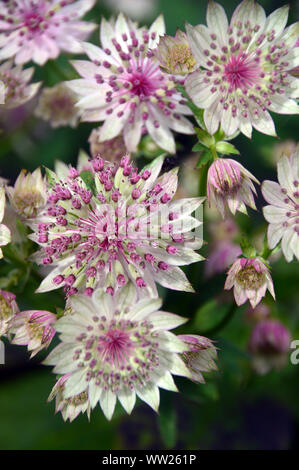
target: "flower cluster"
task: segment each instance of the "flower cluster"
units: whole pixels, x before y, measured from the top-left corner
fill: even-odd
[[[107,419],[112,419],[117,399],[129,414],[134,407],[137,396],[157,411],[159,406],[159,388],[174,391],[178,391],[171,375],[179,375],[203,382],[201,371],[208,371],[214,369],[215,350],[208,338],[176,336],[169,331],[184,323],[186,319],[170,313],[160,311],[161,299],[146,298],[134,303],[135,292],[131,285],[122,289],[117,297],[113,297],[99,289],[94,292],[91,298],[80,295],[72,297],[70,301],[73,313],[65,316],[56,322],[55,327],[60,334],[61,343],[50,354],[44,363],[55,366],[54,372],[64,375],[56,384],[50,398],[56,396],[57,410],[62,411],[65,419],[72,418],[81,412],[92,409],[99,403]]]
[[[51,174],[52,186],[49,191],[47,206],[40,216],[29,223],[36,232],[30,237],[43,247],[35,256],[34,260],[40,264],[56,266],[40,285],[38,292],[45,292],[63,286],[68,296],[82,291],[91,296],[94,289],[100,287],[111,294],[128,282],[133,282],[141,297],[147,294],[156,295],[155,281],[170,289],[194,291],[184,273],[178,266],[193,263],[203,258],[193,250],[201,247],[202,241],[193,230],[202,223],[190,215],[201,205],[203,198],[194,198],[171,201],[175,193],[177,184],[177,168],[158,177],[164,158],[158,158],[151,166],[138,174],[132,166],[128,157],[123,157],[119,167],[113,166],[99,158],[92,159],[94,172],[79,172],[72,167],[67,177],[59,179],[55,174]]]
[[[69,87],[81,97],[77,106],[83,110],[82,120],[94,122],[104,121],[99,134],[100,141],[109,140],[122,133],[128,150],[132,152],[136,150],[143,133],[148,132],[157,145],[171,153],[175,153],[175,141],[170,129],[187,134],[193,134],[193,125],[182,115],[191,113],[182,96],[176,89],[176,81],[175,77],[160,70],[159,65],[152,51],[159,42],[159,36],[164,34],[165,28],[162,15],[153,23],[149,30],[145,28],[139,28],[131,21],[120,14],[115,21],[102,20],[100,36],[102,48],[84,42],[82,46],[91,61],[72,61],[73,65],[82,78],[68,82]]]
[[[83,52],[79,42],[86,39],[96,26],[89,22],[80,21],[84,14],[92,8],[96,0],[78,0],[80,1],[68,0],[63,1],[57,0],[32,0],[28,1],[20,0],[16,0],[9,2],[1,2],[0,11],[1,22],[0,25],[0,60],[6,59],[14,57],[17,64],[22,64],[32,61],[42,66],[47,60],[57,58],[61,50],[73,53],[78,53]]]
[[[285,29],[288,17],[288,5],[274,11],[267,19],[264,9],[254,0],[243,0],[234,12],[229,25],[223,6],[211,0],[208,5],[207,14],[207,27],[203,25],[192,26],[187,24],[186,29],[192,52],[200,68],[186,79],[186,89],[196,105],[204,110],[204,122],[210,134],[214,134],[220,125],[229,137],[239,130],[247,136],[251,137],[253,127],[265,134],[276,135],[274,124],[268,110],[283,114],[299,114],[299,107],[294,100],[299,97],[298,79],[289,72],[299,64],[298,50],[295,46],[299,35],[299,23],[294,24]]]
[[[4,87],[4,95],[3,104],[0,103],[0,110],[3,105],[5,109],[11,109],[20,106],[33,98],[36,94],[40,86],[40,83],[29,84],[34,72],[34,67],[24,69],[20,66],[14,66],[12,61],[10,60],[0,65],[0,82],[2,82]]]
[[[264,181],[262,187],[262,192],[265,199],[269,204],[263,208],[264,216],[269,223],[268,230],[268,240],[269,248],[272,249],[281,241],[281,245],[283,253],[287,261],[290,262],[294,256],[299,260],[299,149],[297,146],[297,150],[289,157],[284,154],[280,159],[277,165],[278,177],[279,184],[271,181]]]

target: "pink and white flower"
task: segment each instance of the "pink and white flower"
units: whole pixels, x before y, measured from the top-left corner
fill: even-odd
[[[0,65],[0,80],[3,84],[3,105],[0,101],[0,109],[12,109],[20,106],[32,99],[36,94],[40,87],[40,83],[29,83],[34,73],[34,67],[24,69],[20,66],[14,66],[13,61],[9,60]]]
[[[207,182],[207,192],[210,205],[214,203],[224,218],[226,206],[235,216],[236,210],[246,214],[248,213],[245,205],[247,205],[253,209],[256,209],[253,193],[256,194],[255,188],[251,180],[259,184],[258,180],[238,162],[234,160],[226,158],[218,158],[213,162],[208,171]]]
[[[65,387],[66,382],[71,374],[69,373],[59,378],[52,390],[48,398],[48,402],[55,398],[56,404],[55,409],[55,413],[61,412],[62,416],[65,421],[69,420],[71,422],[81,413],[87,412],[88,418],[90,417],[90,405],[88,397],[88,391],[86,390],[76,395],[69,398],[64,398],[63,394]]]
[[[9,2],[1,2],[0,11],[0,60],[14,57],[16,64],[23,64],[32,61],[42,66],[50,59],[56,59],[61,51],[72,53],[82,53],[80,41],[85,40],[95,28],[94,24],[79,20],[95,5],[95,0],[81,0],[77,1],[71,0],[16,0]]]
[[[48,348],[56,332],[53,326],[56,320],[56,315],[47,311],[38,311],[33,310],[29,311],[23,311],[14,316],[10,323],[9,328],[10,333],[15,334],[11,344],[27,346],[29,351],[31,352],[31,358],[35,356],[40,351],[43,349]]]
[[[286,365],[288,357],[288,353],[290,349],[291,337],[289,330],[280,322],[275,320],[267,319],[268,320],[261,321],[256,324],[252,332],[249,343],[249,350],[253,355],[253,366],[257,373],[263,375],[269,372],[272,368],[280,370]]]
[[[134,407],[137,396],[157,412],[159,405],[159,387],[171,391],[178,391],[171,374],[191,378],[191,373],[180,356],[186,349],[186,343],[169,331],[185,323],[186,319],[170,313],[160,311],[162,300],[146,298],[134,303],[136,291],[129,286],[124,288],[117,297],[112,297],[100,289],[96,290],[91,298],[80,295],[71,297],[70,302],[73,313],[60,318],[54,326],[60,334],[61,342],[49,355],[44,364],[55,366],[54,373],[61,374],[70,374],[62,392],[63,399],[70,399],[88,390],[89,403],[92,410],[99,403],[107,419],[112,419],[117,399],[129,415]]]
[[[0,259],[3,258],[3,253],[1,248],[2,246],[6,246],[11,240],[11,234],[10,230],[6,225],[1,223],[4,217],[6,200],[5,194],[5,190],[3,186],[0,186]]]
[[[4,336],[8,333],[9,327],[9,323],[14,316],[20,311],[16,302],[16,297],[13,293],[6,291],[0,289],[0,337]]]
[[[11,204],[13,208],[22,218],[26,219],[36,217],[46,204],[47,200],[47,184],[45,180],[42,176],[40,168],[38,168],[32,173],[28,172],[25,170],[21,171],[13,187],[7,187],[6,190]]]
[[[34,257],[36,263],[55,267],[41,284],[37,292],[46,292],[63,286],[68,296],[80,292],[90,295],[94,289],[100,287],[112,295],[122,286],[129,282],[133,282],[140,296],[151,294],[156,295],[155,281],[168,288],[193,292],[193,289],[182,270],[178,266],[189,264],[204,259],[194,251],[202,246],[201,234],[193,230],[200,226],[201,222],[190,215],[202,204],[204,198],[194,198],[171,201],[175,193],[177,185],[177,168],[163,174],[158,178],[163,162],[163,157],[159,157],[139,174],[132,166],[128,157],[123,157],[119,166],[114,166],[97,157],[91,161],[95,172],[79,173],[76,169],[71,168],[68,177],[59,179],[54,172],[50,173],[51,187],[48,194],[48,204],[38,218],[28,222],[35,232],[29,237],[43,247]]]
[[[170,74],[181,75],[186,75],[194,71],[197,67],[196,61],[193,56],[188,41],[186,33],[185,33],[177,29],[176,35],[173,37],[165,35],[160,38],[157,48],[153,51],[160,64],[160,67]]]
[[[121,158],[127,154],[127,149],[124,140],[123,135],[119,135],[112,139],[100,142],[101,127],[93,129],[90,135],[88,141],[90,145],[90,152],[93,157],[100,156],[104,160],[117,163],[120,163]]]
[[[288,262],[292,261],[294,255],[299,261],[299,146],[297,149],[290,157],[284,154],[278,162],[277,166],[278,178],[279,184],[272,181],[264,181],[262,185],[262,192],[265,199],[269,204],[263,208],[264,217],[269,223],[267,235],[269,248],[272,249],[281,241],[281,246],[283,254]]]
[[[248,300],[254,309],[265,295],[267,288],[275,300],[274,288],[269,269],[261,258],[257,257],[251,259],[242,257],[236,260],[228,271],[224,289],[229,290],[234,286],[234,294],[235,300],[238,306],[242,305]]]
[[[50,88],[43,88],[36,108],[34,114],[37,116],[50,123],[51,127],[56,128],[64,126],[76,127],[80,118],[80,113],[78,109],[75,105],[77,101],[76,95],[66,86],[64,82],[61,82]]]
[[[289,5],[282,6],[267,17],[263,8],[253,0],[244,0],[236,9],[229,24],[226,14],[222,6],[211,0],[208,5],[207,14],[207,25],[186,26],[188,39],[194,56],[200,67],[186,79],[186,90],[196,105],[204,110],[204,121],[209,133],[214,135],[220,124],[226,135],[230,136],[239,130],[250,139],[253,127],[264,134],[276,135],[274,123],[268,111],[284,114],[299,114],[299,108],[295,100],[299,95],[299,79],[291,75],[291,70],[299,64],[298,50],[295,46],[299,33],[299,22],[286,28]]]
[[[215,361],[217,358],[217,351],[212,341],[206,337],[195,335],[190,335],[178,335],[178,338],[182,340],[185,344],[187,348],[181,356],[185,364],[192,375],[192,380],[199,383],[205,383],[205,380],[201,372],[209,372],[213,370],[217,370],[217,367]]]
[[[136,151],[143,133],[149,133],[158,146],[171,153],[175,153],[175,140],[170,129],[186,134],[194,134],[193,125],[182,115],[191,113],[182,96],[176,89],[177,80],[172,76],[160,70],[159,65],[152,51],[159,41],[159,36],[165,34],[165,29],[163,17],[159,16],[149,29],[139,27],[134,23],[120,14],[115,21],[102,19],[100,33],[102,48],[86,43],[81,44],[91,61],[73,61],[73,65],[82,78],[69,82],[69,87],[81,97],[77,104],[83,111],[82,120],[93,122],[104,121],[100,134],[100,141],[110,140],[122,133],[128,150],[132,152]]]

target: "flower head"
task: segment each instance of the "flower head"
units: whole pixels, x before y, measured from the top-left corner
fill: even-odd
[[[9,325],[10,320],[19,312],[19,309],[15,299],[17,299],[15,295],[9,292],[0,289],[0,337],[5,335],[8,333]]]
[[[62,82],[50,88],[43,88],[39,100],[38,104],[35,110],[35,115],[49,122],[52,127],[55,128],[63,126],[67,126],[76,127],[80,117],[80,112],[75,106],[77,100],[75,94]]]
[[[20,66],[14,66],[12,61],[7,61],[0,65],[0,80],[4,85],[4,101],[2,105],[0,102],[0,108],[9,109],[21,106],[23,104],[32,99],[37,92],[40,86],[40,83],[29,84],[34,72],[34,68],[30,68],[24,69]]]
[[[227,205],[229,209],[235,216],[236,211],[247,213],[245,204],[256,210],[253,193],[256,194],[255,188],[251,180],[258,183],[258,180],[238,162],[234,160],[226,158],[218,158],[213,162],[208,171],[207,184],[208,199],[210,204],[213,202],[217,207],[224,218],[225,216],[225,209]]]
[[[81,413],[87,412],[88,418],[90,417],[90,407],[87,390],[82,392],[77,395],[64,399],[63,394],[65,388],[65,384],[71,374],[66,374],[58,379],[49,396],[48,401],[52,401],[55,397],[56,401],[55,412],[61,412],[62,416],[65,421],[69,420],[71,422]]]
[[[101,127],[93,129],[88,140],[90,145],[90,152],[93,157],[100,156],[104,160],[117,163],[120,163],[121,158],[127,154],[127,149],[122,135],[117,136],[112,139],[102,142],[100,141]]]
[[[281,239],[281,245],[283,253],[287,261],[290,262],[294,256],[299,260],[299,146],[297,149],[290,157],[283,155],[280,159],[277,165],[278,178],[279,184],[271,181],[264,181],[262,185],[262,192],[265,199],[269,204],[263,208],[264,218],[269,222],[268,231],[268,245],[271,250],[278,244]]]
[[[250,138],[253,127],[265,134],[276,135],[273,121],[268,110],[283,114],[299,114],[299,108],[294,99],[299,96],[298,79],[289,72],[297,65],[299,60],[298,49],[294,47],[299,33],[299,22],[285,29],[288,17],[288,5],[284,6],[275,11],[267,18],[264,9],[253,0],[244,0],[236,9],[229,24],[224,10],[221,5],[211,0],[208,5],[207,14],[207,27],[202,25],[195,26],[187,25],[187,34],[192,52],[200,67],[186,79],[187,92],[198,107],[204,109],[204,120],[208,130],[212,135],[216,132],[220,124],[225,133],[230,136],[238,130]]]
[[[196,335],[177,335],[185,344],[187,348],[181,356],[185,364],[192,375],[192,380],[201,383],[205,383],[205,380],[201,372],[208,372],[212,370],[217,370],[217,365],[216,367],[215,361],[217,358],[217,353],[216,349],[211,340],[205,337],[200,336]]]
[[[289,330],[284,325],[278,321],[267,319],[268,320],[261,321],[256,324],[252,332],[249,344],[249,349],[253,356],[253,366],[259,374],[265,374],[273,368],[280,369],[284,367],[287,361],[287,356],[290,346],[291,338]]]
[[[3,253],[1,247],[7,245],[11,240],[11,233],[8,227],[5,225],[1,223],[3,219],[4,215],[6,199],[5,198],[5,190],[3,186],[0,186],[0,260],[3,256]]]
[[[159,36],[165,33],[163,16],[158,17],[149,30],[145,28],[138,28],[136,24],[120,14],[115,21],[108,22],[102,18],[100,38],[101,36],[102,49],[88,43],[83,44],[86,53],[92,61],[73,61],[73,65],[83,78],[68,82],[69,87],[81,97],[77,106],[83,110],[82,121],[105,121],[100,131],[100,141],[110,140],[122,133],[128,151],[135,152],[143,133],[148,132],[156,143],[162,148],[171,153],[175,153],[175,141],[170,129],[187,134],[193,134],[193,125],[182,115],[191,113],[184,101],[182,96],[176,89],[176,78],[160,70],[159,64],[151,50],[155,48],[159,40]]]
[[[16,64],[23,64],[32,61],[40,65],[44,64],[50,59],[56,59],[61,51],[72,53],[78,53],[82,52],[81,46],[79,41],[86,39],[95,28],[94,24],[79,20],[85,13],[93,7],[95,0],[81,0],[77,1],[71,0],[34,0],[28,1],[20,0],[16,0],[8,4],[2,1],[0,8],[1,21],[0,28],[0,60],[15,57]]]
[[[40,168],[38,168],[32,173],[22,170],[15,183],[14,187],[7,187],[7,191],[11,204],[16,212],[23,218],[27,219],[29,218],[36,217],[46,204],[47,200],[47,185],[42,176]]]
[[[40,286],[37,292],[45,292],[64,286],[67,296],[81,291],[90,295],[95,288],[100,287],[113,295],[117,289],[129,282],[133,282],[140,295],[156,294],[155,281],[171,289],[193,291],[184,273],[178,266],[190,264],[203,258],[192,250],[200,248],[202,241],[198,234],[191,232],[202,223],[189,215],[202,204],[203,198],[194,198],[171,201],[176,190],[177,182],[177,169],[172,170],[157,178],[163,162],[163,156],[157,159],[139,174],[132,166],[128,157],[123,157],[119,166],[115,166],[98,158],[92,160],[94,172],[83,172],[80,177],[76,169],[71,168],[68,177],[59,179],[51,172],[52,186],[49,191],[47,206],[37,219],[33,220],[30,225],[36,233],[30,237],[43,247],[34,258],[37,263],[56,266]]]
[[[225,289],[228,290],[234,287],[234,294],[235,300],[238,306],[242,305],[248,300],[254,309],[265,295],[267,288],[275,300],[274,288],[269,269],[261,258],[256,257],[251,259],[245,258],[240,258],[235,261],[229,270],[228,273],[225,285]]]
[[[24,345],[28,346],[28,351],[31,351],[31,357],[35,356],[40,350],[47,348],[50,344],[56,332],[53,326],[56,320],[56,315],[47,311],[37,311],[34,310],[30,311],[23,311],[14,316],[9,325],[9,331],[15,335],[11,344]]]
[[[99,403],[107,419],[111,419],[117,399],[129,414],[135,406],[136,394],[157,412],[159,405],[159,387],[172,391],[177,391],[171,374],[192,377],[180,356],[186,349],[185,343],[169,331],[185,322],[186,319],[170,313],[159,311],[161,300],[146,298],[134,304],[135,292],[131,287],[123,290],[117,299],[99,289],[95,291],[92,297],[82,296],[73,296],[70,300],[73,313],[65,316],[58,320],[55,327],[60,334],[61,343],[53,350],[45,361],[46,365],[55,365],[54,372],[60,374],[70,374],[63,391],[63,398],[67,399],[77,396],[88,389],[89,404],[92,410]]]
[[[192,53],[188,42],[187,35],[183,32],[177,29],[176,35],[173,37],[165,35],[160,38],[157,48],[153,51],[161,66],[168,73],[177,75],[185,75],[194,71],[198,67]]]

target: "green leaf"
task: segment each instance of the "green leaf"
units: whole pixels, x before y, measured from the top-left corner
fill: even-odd
[[[91,171],[87,170],[85,170],[80,173],[81,180],[82,179],[85,184],[87,188],[91,190],[92,194],[96,195],[96,188],[94,179],[94,175]]]
[[[204,332],[212,329],[219,324],[223,320],[227,313],[230,306],[228,305],[221,305],[215,300],[213,299],[206,302],[196,311],[194,319],[194,324],[193,328],[197,331],[204,334]]]
[[[205,150],[201,155],[197,163],[196,168],[200,168],[204,165],[205,165],[209,162],[213,160],[213,156],[210,150]]]
[[[242,254],[247,258],[252,258],[256,256],[256,250],[245,236],[243,236],[240,242],[240,246],[242,251]]]
[[[48,183],[50,187],[51,188],[56,185],[59,181],[59,179],[54,171],[50,170],[49,168],[45,167],[45,171],[48,182]]]
[[[216,143],[213,137],[206,131],[202,129],[196,127],[195,130],[195,131],[200,143],[202,143],[205,147],[209,148]]]
[[[177,419],[176,412],[174,406],[172,397],[167,397],[167,400],[162,394],[162,399],[161,404],[159,410],[158,421],[161,437],[166,447],[171,449],[175,446],[177,438]]]
[[[229,143],[225,141],[221,141],[216,143],[216,151],[222,154],[228,155],[230,154],[234,154],[239,155],[240,152],[238,151],[234,145]]]

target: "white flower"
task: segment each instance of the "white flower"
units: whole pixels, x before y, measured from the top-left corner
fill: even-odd
[[[159,41],[159,36],[164,34],[165,30],[163,17],[159,16],[149,29],[139,27],[134,23],[120,14],[115,21],[108,22],[102,18],[100,33],[102,48],[84,42],[82,46],[91,61],[72,61],[73,65],[82,78],[68,82],[69,87],[80,96],[77,106],[83,110],[82,120],[94,122],[105,121],[100,131],[100,141],[111,140],[122,132],[128,151],[135,152],[144,132],[148,132],[156,143],[160,147],[171,153],[175,153],[175,141],[171,130],[187,134],[194,134],[193,125],[182,115],[191,113],[190,109],[186,106],[182,96],[176,89],[176,78],[161,71],[152,51]]]
[[[3,219],[4,215],[6,199],[5,198],[5,190],[3,186],[0,186],[0,247],[7,245],[11,240],[11,233],[8,227],[5,225],[1,223]],[[3,256],[2,249],[0,248],[0,260]]]
[[[294,48],[299,34],[299,22],[294,24],[285,29],[288,17],[288,4],[275,11],[267,18],[264,9],[253,0],[244,0],[236,9],[229,24],[224,10],[221,5],[211,0],[208,5],[207,14],[207,27],[203,25],[192,26],[187,24],[186,29],[192,52],[201,68],[186,79],[186,89],[196,105],[204,110],[204,120],[208,131],[212,134],[216,132],[220,123],[223,130],[229,137],[239,130],[247,136],[251,137],[253,127],[266,134],[276,135],[274,124],[268,110],[283,114],[299,114],[299,108],[294,99],[299,97],[299,80],[289,72],[299,64],[298,48]]]
[[[133,410],[137,396],[157,411],[159,406],[159,387],[172,391],[177,391],[172,374],[191,378],[192,375],[180,357],[187,349],[183,341],[168,331],[184,323],[186,319],[170,313],[160,311],[162,300],[146,298],[134,304],[135,292],[131,286],[123,289],[118,296],[113,297],[99,289],[95,291],[92,297],[82,296],[74,296],[69,299],[73,313],[63,317],[56,322],[55,327],[60,334],[61,343],[52,351],[46,360],[46,364],[55,366],[54,372],[58,374],[70,374],[62,392],[63,400],[77,396],[88,389],[89,404],[92,410],[99,403],[106,418],[111,420],[117,399],[129,414]]]
[[[264,181],[262,185],[262,192],[265,199],[269,204],[263,208],[264,218],[269,222],[268,231],[268,240],[269,248],[272,249],[278,244],[281,239],[281,245],[284,256],[288,262],[292,261],[294,255],[299,261],[299,145],[296,151],[289,157],[284,154],[278,162],[277,166],[278,178],[279,184],[271,181]]]

